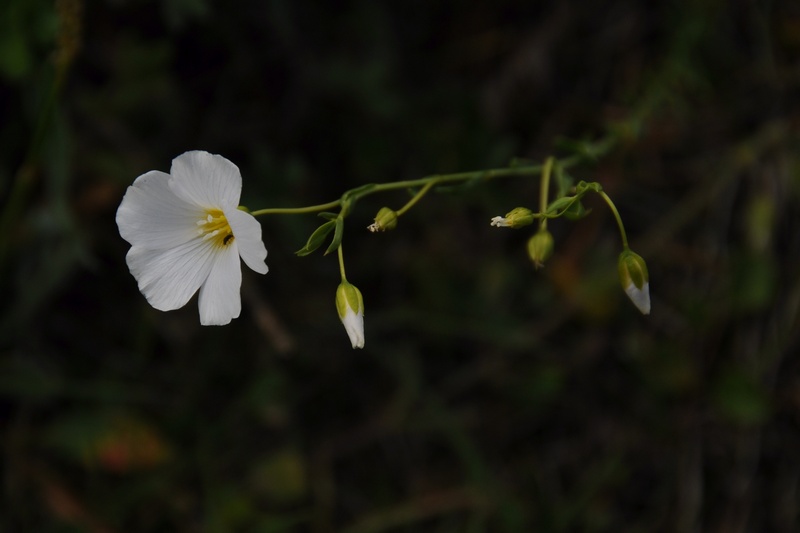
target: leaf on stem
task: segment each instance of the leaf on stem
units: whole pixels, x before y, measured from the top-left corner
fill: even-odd
[[[592,211],[586,210],[581,201],[585,191],[573,196],[565,196],[557,199],[550,203],[546,210],[545,214],[555,218],[563,216],[570,220],[577,220],[586,216]]]
[[[321,246],[327,236],[335,227],[338,219],[330,220],[324,223],[315,230],[309,238],[305,246],[299,250],[295,252],[295,254],[302,257],[312,253]]]
[[[565,196],[558,198],[549,204],[545,212],[546,214],[551,215],[561,216],[565,210],[566,210],[577,200],[579,200],[579,196]]]
[[[329,246],[323,255],[326,255],[338,249],[342,241],[344,220],[341,216],[336,218],[334,222],[335,226],[334,236]]]

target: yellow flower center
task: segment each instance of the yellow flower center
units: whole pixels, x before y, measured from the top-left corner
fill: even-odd
[[[208,209],[206,212],[206,217],[197,221],[198,230],[198,234],[202,236],[203,240],[212,240],[213,244],[219,247],[224,247],[230,244],[235,239],[231,228],[223,212],[217,209]]]

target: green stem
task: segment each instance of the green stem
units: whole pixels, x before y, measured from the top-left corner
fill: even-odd
[[[432,175],[417,179],[378,184],[371,184],[346,191],[340,199],[323,204],[297,208],[270,208],[257,210],[249,213],[254,216],[277,214],[303,214],[317,212],[342,206],[345,198],[349,200],[348,206],[359,199],[376,193],[394,190],[422,187],[412,200],[397,213],[399,215],[408,210],[432,188],[436,185],[461,182],[477,179],[489,180],[510,177],[530,176],[546,171],[547,178],[543,187],[549,187],[550,168],[557,162],[564,169],[570,168],[589,158],[595,158],[609,151],[615,144],[616,138],[612,133],[595,143],[584,153],[580,153],[558,160],[550,158],[543,164],[521,166],[510,168],[499,168],[440,175]]]
[[[257,216],[275,214],[305,214],[323,211],[337,207],[341,204],[341,199],[323,204],[297,208],[270,208],[262,209],[250,212],[251,216]]]
[[[342,282],[347,282],[345,271],[343,256],[343,250],[341,244],[337,248],[338,257],[341,277]]]
[[[434,185],[467,181],[474,179],[483,179],[488,180],[506,177],[511,177],[529,175],[534,174],[541,171],[542,165],[531,165],[512,168],[489,169],[451,174],[439,175],[433,175],[413,180],[405,180],[396,182],[380,184],[376,184],[370,189],[364,192],[361,196],[392,190],[420,187],[433,183]]]
[[[425,184],[420,191],[418,191],[410,201],[400,209],[395,212],[398,217],[406,212],[418,202],[437,182],[436,180],[432,180]]]
[[[623,250],[628,250],[629,248],[627,237],[621,217],[618,211],[613,202],[607,194],[603,191],[598,191],[598,193],[605,201],[608,205],[615,217],[620,231],[623,248]]]
[[[542,171],[540,185],[540,213],[545,213],[547,208],[548,203],[550,179],[554,159],[551,155],[545,162]],[[547,225],[547,217],[541,217],[539,224],[540,230],[545,230]]]

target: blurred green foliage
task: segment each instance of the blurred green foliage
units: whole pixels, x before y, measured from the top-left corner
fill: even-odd
[[[0,401],[4,492],[0,504],[0,531],[333,532],[798,531],[800,523],[797,483],[800,478],[800,319],[800,141],[800,6],[791,0],[665,2],[377,1],[327,2],[174,0],[6,0],[0,8],[0,331]],[[563,179],[599,181],[622,212],[633,249],[648,261],[653,312],[642,318],[620,289],[615,265],[621,247],[613,218],[597,197],[586,197],[586,218],[551,222],[555,253],[537,273],[524,248],[536,226],[510,232],[489,228],[489,219],[520,205],[537,209],[538,182],[520,178],[428,195],[387,234],[371,234],[365,229],[381,206],[400,207],[408,198],[400,192],[358,203],[343,232],[349,278],[364,293],[367,348],[353,352],[333,306],[339,270],[334,256],[293,256],[321,221],[315,216],[262,218],[270,271],[267,276],[244,275],[242,316],[224,329],[199,327],[196,304],[165,314],[149,308],[124,264],[128,246],[118,235],[113,216],[127,185],[148,169],[168,170],[172,158],[189,149],[204,149],[235,161],[244,175],[243,203],[251,208],[296,207],[330,201],[357,185],[508,165],[516,157],[538,161],[579,151],[609,130],[620,136],[619,147]]]

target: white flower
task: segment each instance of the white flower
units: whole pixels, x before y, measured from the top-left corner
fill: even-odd
[[[337,289],[336,298],[336,304],[338,313],[341,320],[351,341],[352,348],[363,348],[365,343],[363,314],[364,308],[363,299],[361,293],[358,288],[344,280]]]
[[[267,252],[261,238],[261,226],[253,216],[237,208],[243,183],[238,167],[224,157],[201,151],[189,151],[175,158],[169,174],[158,171],[151,171],[139,176],[127,190],[116,215],[116,220],[121,236],[132,245],[126,257],[127,264],[142,293],[154,308],[164,311],[180,308],[199,290],[200,323],[204,325],[224,325],[240,315],[241,259],[254,271],[265,275],[268,269],[265,260]]]

